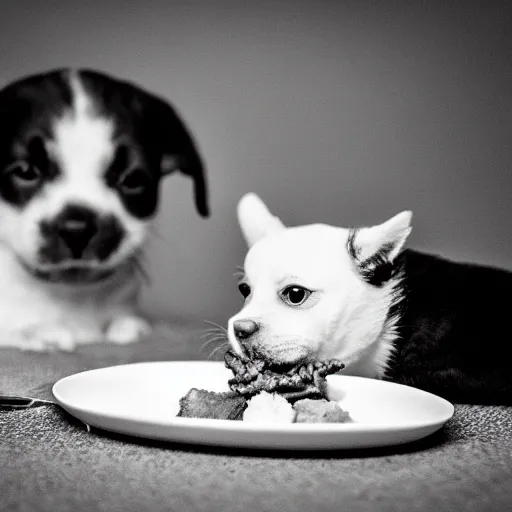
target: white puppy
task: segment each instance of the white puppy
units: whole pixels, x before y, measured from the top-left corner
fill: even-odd
[[[353,232],[348,229],[319,224],[286,228],[279,219],[273,216],[257,196],[248,193],[240,202],[238,210],[239,222],[250,249],[245,261],[245,275],[238,286],[246,299],[243,309],[229,320],[229,340],[236,351],[254,351],[275,362],[294,363],[313,358],[342,360],[346,366],[344,373],[374,377],[381,376],[386,368],[396,331],[396,317],[387,313],[398,298],[395,292],[398,276],[381,286],[374,286],[363,280],[357,270],[357,262],[346,248]],[[360,231],[357,236],[357,261],[364,261],[386,248],[388,261],[392,261],[402,247],[410,231],[411,212],[403,212],[382,225]]]
[[[61,69],[24,78],[8,85],[0,91],[0,345],[38,350],[52,347],[69,350],[77,344],[106,340],[118,343],[133,342],[149,332],[149,324],[137,312],[137,298],[140,286],[140,257],[146,244],[150,226],[158,207],[159,185],[162,177],[177,169],[194,179],[197,207],[201,215],[208,215],[205,179],[201,159],[182,121],[167,102],[129,83],[95,71]]]
[[[508,302],[501,297],[512,293],[512,272],[471,264],[455,263],[439,257],[402,249],[411,230],[411,212],[405,211],[376,226],[354,229],[318,224],[287,228],[273,215],[255,194],[246,194],[238,205],[238,220],[249,248],[239,288],[245,299],[243,309],[229,320],[228,335],[230,343],[236,352],[259,356],[276,364],[289,365],[315,360],[339,359],[346,364],[343,374],[393,380],[432,391],[455,401],[485,403],[512,403],[512,381],[508,365]]]

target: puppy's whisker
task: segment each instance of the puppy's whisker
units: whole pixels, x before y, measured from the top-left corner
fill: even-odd
[[[204,351],[209,350],[210,354],[215,353],[219,350],[220,350],[224,347],[227,347],[229,344],[228,340],[224,338],[225,339],[210,340],[202,345],[201,350]]]
[[[207,320],[203,320],[203,321],[220,329],[225,332],[227,332],[227,329],[223,326],[220,325],[215,322]]]
[[[220,343],[219,347],[214,347],[212,353],[221,348],[229,345],[228,334],[227,329],[212,321],[205,320],[205,322],[213,326],[213,328],[208,329],[202,334],[201,339],[205,340],[202,346],[202,350],[206,349],[213,344]]]
[[[227,336],[226,335],[226,332],[217,330],[209,330],[211,331],[204,332],[200,337],[200,339],[204,339],[208,337],[217,335],[223,337]]]
[[[226,332],[226,330],[225,328],[216,327],[209,329],[203,332],[208,333]]]
[[[226,350],[229,348],[229,342],[226,342],[214,348],[210,354],[208,358],[211,359],[212,359],[218,355],[221,351]]]
[[[141,255],[137,255],[133,258],[132,262],[133,268],[135,272],[139,274],[142,278],[146,285],[150,285],[151,283],[151,279],[148,272],[146,271],[142,257]]]
[[[203,343],[203,347],[204,347],[212,343],[220,341],[225,341],[227,337],[223,336],[217,336],[207,340]]]
[[[217,340],[213,342],[215,343],[209,343],[205,344],[201,347],[201,351],[203,352],[212,351],[210,352],[215,352],[219,347],[223,347],[227,345],[225,341]]]
[[[210,338],[208,339],[216,338],[227,339],[228,337],[227,332],[222,332],[218,331],[216,332],[204,333],[201,337],[201,339],[205,339]]]

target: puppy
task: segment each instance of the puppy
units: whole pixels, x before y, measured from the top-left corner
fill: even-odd
[[[190,134],[170,104],[132,84],[92,70],[60,69],[24,78],[0,90],[0,345],[37,350],[51,348],[70,350],[77,344],[106,340],[116,343],[131,343],[149,332],[151,326],[137,313],[137,298],[141,282],[139,262],[157,206],[161,178],[177,170],[193,178],[196,208],[203,217],[208,215],[207,191],[202,161]]]
[[[427,390],[455,402],[512,404],[512,374],[507,350],[511,339],[508,322],[509,299],[512,293],[512,273],[499,269],[455,262],[403,248],[411,229],[411,212],[405,211],[377,226],[353,229],[317,224],[287,228],[271,213],[257,196],[249,194],[241,199],[238,208],[238,220],[249,248],[239,288],[245,299],[243,309],[229,320],[228,337],[233,349],[239,353],[255,354],[277,364],[293,365],[312,359],[340,358],[346,365],[343,374],[390,380]]]

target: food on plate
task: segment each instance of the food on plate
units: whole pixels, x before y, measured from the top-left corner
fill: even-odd
[[[239,396],[232,392],[227,392],[221,393],[192,388],[185,396],[180,399],[180,408],[178,416],[183,417],[202,418],[240,420],[244,411],[247,406],[247,402],[244,397]]]
[[[254,423],[293,423],[295,419],[296,413],[290,403],[283,397],[276,393],[270,393],[262,391],[247,401],[247,407],[243,414],[243,421]]]
[[[296,401],[293,405],[277,393],[270,393],[262,391],[247,401],[247,407],[242,416],[243,421],[255,423],[343,423],[351,421],[348,413],[341,408],[337,402],[331,401],[324,399],[304,399]]]
[[[345,422],[349,419],[348,414],[335,402],[330,402],[327,398],[327,386],[326,377],[344,368],[344,364],[337,360],[311,362],[290,367],[273,364],[262,359],[250,358],[237,354],[229,349],[225,355],[225,364],[233,373],[233,378],[228,380],[230,391],[221,393],[192,388],[180,401],[179,417],[184,417],[241,420],[256,423],[278,423]]]
[[[233,372],[234,377],[228,381],[231,390],[241,395],[250,397],[262,391],[266,391],[270,393],[278,393],[291,402],[304,398],[326,398],[326,376],[337,372],[344,368],[344,364],[337,360],[332,360],[325,362],[317,361],[296,365],[289,369],[279,365],[272,364],[262,359],[252,359],[237,354],[229,349],[225,355],[225,364]]]
[[[348,412],[344,411],[337,402],[324,399],[315,400],[309,399],[304,399],[296,402],[293,407],[296,413],[295,422],[300,423],[344,423],[350,421],[350,418]]]

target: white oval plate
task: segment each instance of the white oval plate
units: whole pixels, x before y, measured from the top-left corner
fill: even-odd
[[[53,393],[59,404],[71,414],[91,426],[114,432],[141,437],[170,441],[234,447],[278,449],[347,449],[401,444],[420,439],[438,430],[454,413],[453,405],[440,397],[408,386],[365,378],[337,375],[328,376],[328,392],[330,400],[337,400],[342,408],[348,411],[354,422],[343,424],[253,424],[241,421],[184,418],[176,417],[179,409],[179,399],[193,387],[216,391],[228,391],[227,381],[233,374],[220,362],[153,362],[122,365],[82,372],[61,379],[53,387]]]

